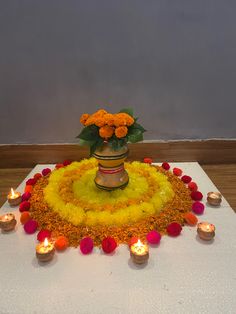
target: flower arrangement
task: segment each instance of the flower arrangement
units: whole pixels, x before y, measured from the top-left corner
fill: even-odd
[[[80,139],[80,145],[88,145],[90,148],[91,155],[97,148],[102,146],[105,141],[109,143],[114,150],[118,150],[122,147],[128,142],[134,143],[143,140],[143,134],[146,130],[139,124],[137,122],[137,118],[133,118],[133,110],[128,108],[124,108],[118,113],[112,114],[103,109],[101,109],[94,113],[90,115],[86,113],[80,117],[80,121],[84,126],[84,127],[80,134],[76,137]]]

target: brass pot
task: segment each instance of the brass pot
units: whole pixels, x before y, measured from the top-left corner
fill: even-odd
[[[120,188],[124,188],[128,184],[129,180],[128,174],[124,167],[124,162],[128,155],[128,149],[126,145],[118,150],[114,150],[108,142],[104,142],[103,146],[99,148],[93,153],[93,157],[95,157],[98,161],[98,170],[94,181],[97,187],[101,189],[111,191]]]

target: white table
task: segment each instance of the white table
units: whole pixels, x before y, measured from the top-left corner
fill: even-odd
[[[236,313],[236,216],[224,198],[220,209],[206,206],[205,212],[199,220],[212,222],[216,227],[216,236],[214,242],[210,244],[198,239],[195,227],[184,227],[181,236],[173,238],[164,235],[158,248],[150,248],[150,259],[146,267],[137,267],[130,261],[128,248],[123,245],[118,248],[113,256],[105,255],[96,248],[91,255],[83,256],[78,249],[71,248],[63,253],[57,253],[53,261],[45,266],[39,265],[35,257],[36,234],[32,235],[26,235],[20,223],[17,224],[16,231],[8,234],[0,233],[0,314],[22,314],[99,313],[103,314],[130,313],[182,313]],[[171,163],[172,167],[179,167],[195,181],[204,195],[208,192],[217,190],[198,163]],[[17,190],[23,191],[25,182],[29,178],[46,167],[53,167],[53,165],[37,165]],[[19,221],[18,208],[12,210],[7,203],[0,210],[1,215],[6,212],[13,211]]]

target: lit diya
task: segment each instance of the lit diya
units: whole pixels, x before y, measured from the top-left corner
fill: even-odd
[[[218,206],[220,205],[222,201],[222,197],[221,193],[217,192],[209,192],[207,195],[207,201],[210,205],[214,206]]]
[[[139,240],[137,242],[131,245],[130,250],[130,255],[134,263],[139,264],[143,264],[147,262],[149,258],[149,250],[148,245],[144,244]]]
[[[212,240],[215,236],[215,227],[214,225],[207,222],[199,222],[197,226],[197,232],[199,236],[202,240],[208,241]]]
[[[7,232],[13,230],[15,227],[17,222],[15,218],[14,214],[10,213],[8,213],[2,216],[0,216],[0,227],[2,230],[3,231]]]
[[[12,189],[14,188],[11,188],[11,192],[9,193],[7,197],[9,205],[12,206],[18,206],[21,202],[21,194],[20,192],[16,192]]]
[[[37,259],[41,262],[47,262],[51,260],[52,260],[53,257],[55,252],[54,244],[46,238],[45,239],[45,240],[37,245],[36,248],[36,255]]]

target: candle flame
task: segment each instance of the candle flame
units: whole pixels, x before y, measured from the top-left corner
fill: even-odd
[[[14,198],[15,197],[15,193],[13,188],[11,188],[11,197]]]
[[[49,239],[45,238],[44,243],[44,247],[47,247],[48,245],[48,240]]]
[[[143,244],[140,240],[139,238],[136,244],[137,244],[137,246],[141,247],[139,246],[143,246]]]
[[[6,215],[4,217],[6,221],[8,219],[8,215]]]

